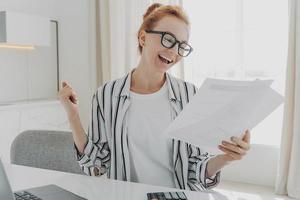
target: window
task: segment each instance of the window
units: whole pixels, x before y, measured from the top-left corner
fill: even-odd
[[[274,80],[272,87],[284,96],[286,62],[287,58],[288,28],[288,1],[284,0],[199,0],[183,0],[183,6],[191,20],[191,34],[189,43],[193,46],[194,50],[191,55],[184,60],[184,76],[185,80],[195,83],[199,87],[203,80],[207,77],[237,80],[270,79]],[[283,104],[281,106],[256,127],[252,131],[252,143],[279,146],[282,128]]]

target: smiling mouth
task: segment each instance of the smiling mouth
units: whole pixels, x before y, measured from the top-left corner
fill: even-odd
[[[173,60],[171,60],[161,55],[158,55],[159,59],[163,62],[167,64],[173,63]]]

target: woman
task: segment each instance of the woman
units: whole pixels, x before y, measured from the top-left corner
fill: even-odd
[[[138,33],[139,50],[141,57],[138,66],[124,77],[107,83],[97,89],[92,99],[92,114],[87,136],[81,124],[78,112],[77,98],[73,89],[64,81],[62,89],[59,93],[59,98],[67,113],[73,134],[78,161],[84,172],[92,176],[99,176],[106,173],[109,178],[184,189],[195,190],[203,190],[216,186],[219,181],[221,168],[235,160],[240,160],[246,153],[250,146],[250,133],[246,131],[243,138],[231,137],[232,141],[223,141],[218,148],[225,153],[213,156],[192,145],[179,141],[162,137],[162,132],[180,112],[196,92],[195,86],[191,84],[175,78],[168,74],[167,70],[191,53],[192,49],[188,43],[189,33],[189,22],[187,17],[180,7],[157,4],[152,4],[144,15],[143,22]]]

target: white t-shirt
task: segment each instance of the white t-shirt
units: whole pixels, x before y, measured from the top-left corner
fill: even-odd
[[[166,127],[172,122],[171,113],[171,107],[168,96],[168,91],[166,81],[162,88],[157,92],[150,94],[138,94],[130,91],[130,99],[131,103],[128,112],[128,140],[130,161],[131,173],[131,181],[136,182],[154,185],[157,185],[169,187],[175,187],[175,184],[173,176],[172,161],[172,140],[166,137],[162,137],[162,133]]]

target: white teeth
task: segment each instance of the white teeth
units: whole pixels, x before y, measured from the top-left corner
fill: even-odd
[[[170,63],[172,62],[172,60],[162,55],[160,55],[161,57],[165,59]]]

